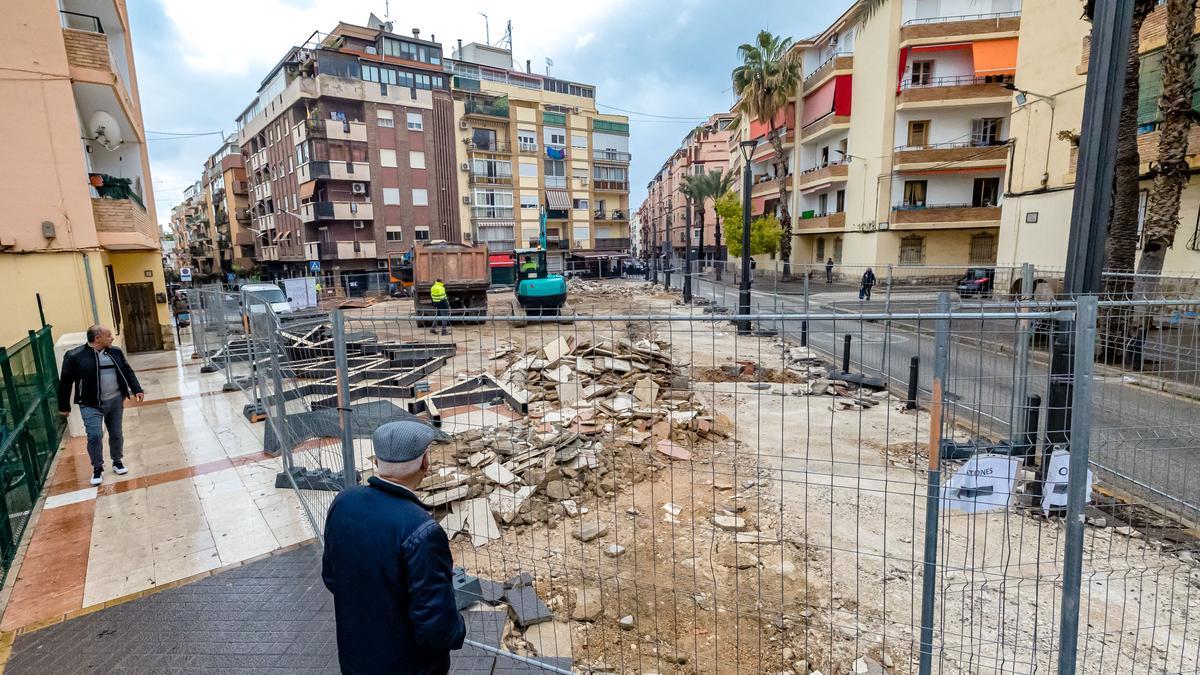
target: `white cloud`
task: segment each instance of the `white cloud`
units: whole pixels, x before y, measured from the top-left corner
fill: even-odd
[[[577,50],[585,47],[594,42],[596,35],[594,31],[589,31],[589,32],[579,37],[575,43],[575,47]]]

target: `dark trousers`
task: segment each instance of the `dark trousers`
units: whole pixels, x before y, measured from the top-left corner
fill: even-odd
[[[451,306],[448,300],[445,300],[433,303],[437,317],[440,317],[434,321],[434,328],[440,327],[444,329],[449,328],[448,316],[450,315]]]
[[[93,469],[99,469],[104,467],[103,450],[104,427],[108,429],[110,458],[115,462],[121,461],[123,454],[123,432],[122,428],[124,401],[124,397],[118,396],[101,402],[100,407],[86,406],[79,406],[87,434],[87,450]]]
[[[830,285],[833,281],[833,273],[832,268],[826,268],[826,283]]]
[[[871,295],[872,285],[864,284],[860,289],[860,299],[865,300],[871,300]]]

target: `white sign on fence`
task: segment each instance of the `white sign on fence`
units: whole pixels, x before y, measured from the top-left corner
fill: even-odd
[[[1007,508],[1011,500],[1021,459],[1002,455],[982,454],[972,456],[943,487],[942,496],[943,507],[966,513],[977,513]]]
[[[310,277],[285,279],[283,282],[285,295],[287,296],[289,305],[292,311],[317,306],[316,278]]]
[[[1048,514],[1051,509],[1066,509],[1068,502],[1068,493],[1070,452],[1062,447],[1056,447],[1051,455],[1046,473],[1042,499],[1043,514]],[[1093,473],[1089,468],[1087,472],[1085,502],[1090,504],[1093,480]]]

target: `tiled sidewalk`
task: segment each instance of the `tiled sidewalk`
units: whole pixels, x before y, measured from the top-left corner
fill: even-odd
[[[99,488],[88,485],[91,473],[83,438],[66,438],[26,546],[8,580],[1,631],[19,631],[71,616],[133,594],[219,570],[311,538],[311,529],[293,492],[273,488],[280,461],[262,454],[262,424],[252,425],[240,415],[245,399],[241,392],[221,392],[222,374],[199,374],[199,363],[174,352],[130,357],[147,394],[145,403],[128,402],[125,414],[125,463],[130,473],[119,477],[109,470]]]

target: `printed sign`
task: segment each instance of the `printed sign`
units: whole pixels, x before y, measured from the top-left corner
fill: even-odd
[[[1002,455],[983,454],[972,456],[942,488],[942,508],[968,513],[978,513],[1007,508],[1011,501],[1021,459]]]
[[[1062,447],[1056,447],[1052,452],[1047,469],[1043,491],[1042,504],[1043,513],[1048,514],[1052,509],[1057,510],[1066,509],[1068,502],[1068,496],[1070,452]],[[1086,479],[1085,503],[1089,503],[1091,499],[1093,473],[1089,468]]]
[[[192,282],[192,271],[190,267],[182,267],[179,274],[181,282]]]
[[[310,271],[315,272],[321,272],[320,261],[310,261],[308,265]]]

